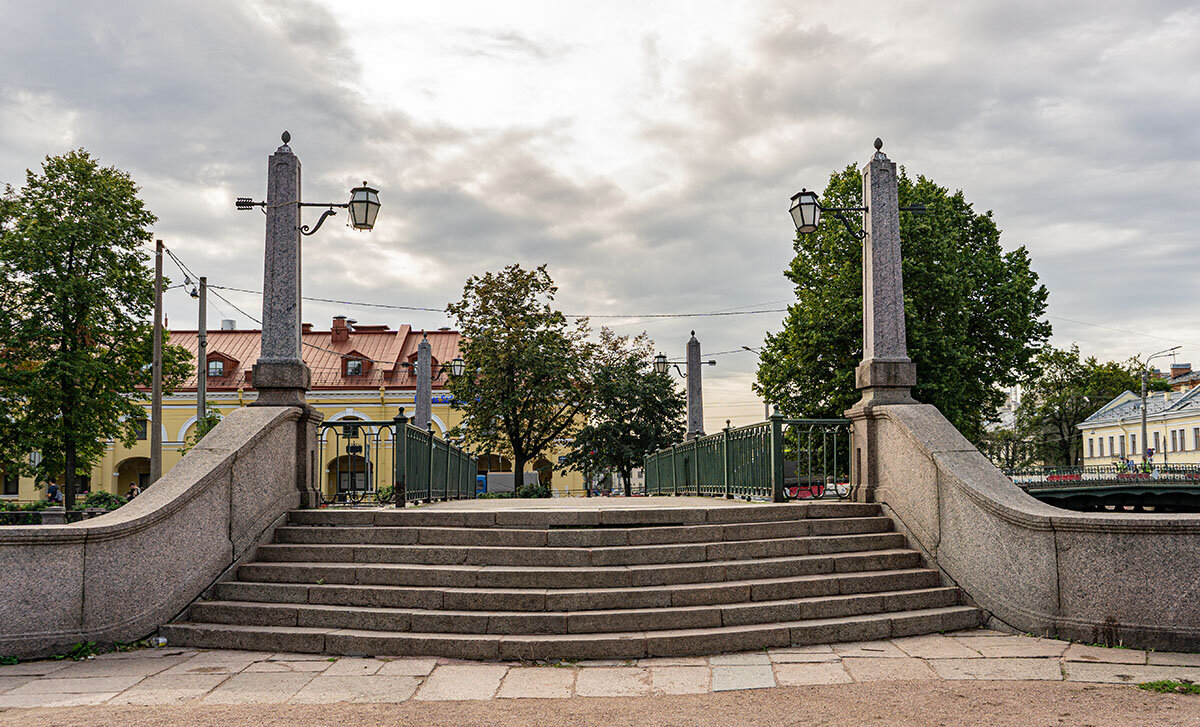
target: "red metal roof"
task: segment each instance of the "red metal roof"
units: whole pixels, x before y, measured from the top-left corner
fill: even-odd
[[[312,371],[312,390],[377,388],[381,386],[391,389],[416,389],[416,379],[411,367],[400,364],[415,361],[417,348],[424,334],[431,345],[435,376],[441,366],[459,355],[460,332],[449,330],[415,331],[407,324],[398,330],[387,330],[386,326],[366,325],[359,329],[350,324],[349,341],[334,343],[331,331],[306,330],[302,335],[302,358]],[[210,359],[217,353],[237,364],[226,363],[224,377],[207,377],[207,391],[253,390],[248,374],[259,356],[261,330],[207,330],[207,352]],[[175,391],[196,391],[195,363],[198,347],[198,332],[194,330],[170,330],[169,343],[184,347],[191,355],[193,373]],[[343,363],[349,353],[366,359],[361,376],[345,376]]]

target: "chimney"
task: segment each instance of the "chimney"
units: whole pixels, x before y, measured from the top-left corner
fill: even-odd
[[[337,316],[333,318],[331,330],[333,343],[344,343],[349,341],[349,330],[347,324],[347,318],[344,316]]]
[[[1170,376],[1172,379],[1191,373],[1191,367],[1190,363],[1172,363],[1170,369]]]
[[[231,319],[223,319],[221,322],[221,330],[236,330],[236,324],[235,320]]]
[[[305,322],[306,323],[302,323],[302,334],[308,334],[312,332],[313,324]]]

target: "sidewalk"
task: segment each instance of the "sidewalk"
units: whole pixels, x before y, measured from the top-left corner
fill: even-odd
[[[330,658],[314,655],[163,648],[102,655],[90,661],[40,661],[0,667],[0,709],[108,705],[399,703],[454,700],[567,699],[700,694],[785,687],[895,681],[949,682],[1006,680],[1127,684],[1163,679],[1200,681],[1200,655],[1091,647],[1054,640],[1005,635],[982,629],[949,634],[700,657],[643,659],[632,662],[584,662],[556,665],[466,662],[429,658]]]

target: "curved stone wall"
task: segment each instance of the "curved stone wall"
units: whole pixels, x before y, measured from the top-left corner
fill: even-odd
[[[225,571],[255,548],[287,511],[298,506],[297,461],[300,409],[289,407],[252,407],[235,410],[180,462],[136,500],[104,516],[69,525],[0,527],[0,654],[30,657],[64,652],[79,641],[128,642],[145,637],[179,613]]]
[[[874,500],[882,502],[927,558],[993,617],[1017,630],[1090,643],[1122,644],[1142,648],[1200,651],[1200,515],[1079,513],[1056,508],[1032,498],[1006,478],[931,405],[873,406],[870,416],[877,443],[874,465]]]

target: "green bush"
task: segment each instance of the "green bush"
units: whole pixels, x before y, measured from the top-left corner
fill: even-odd
[[[527,484],[520,487],[517,491],[516,497],[521,498],[551,498],[551,493],[549,487],[541,484]]]
[[[20,504],[9,501],[0,500],[0,512],[29,513],[24,514],[0,516],[0,524],[16,525],[25,524],[41,524],[41,516],[32,514],[57,504],[45,499],[40,499],[32,502]]]
[[[114,510],[129,502],[126,498],[107,492],[101,491],[89,493],[83,501],[82,505],[82,509],[95,509]]]
[[[394,488],[391,486],[386,486],[378,489],[375,494],[375,498],[378,503],[387,503],[392,501],[394,493]]]

